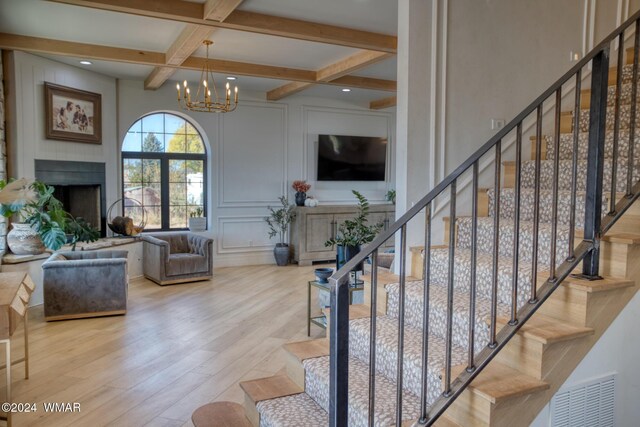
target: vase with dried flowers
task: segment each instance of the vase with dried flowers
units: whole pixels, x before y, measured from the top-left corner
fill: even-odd
[[[306,198],[306,192],[311,188],[310,184],[306,183],[306,180],[295,180],[292,185],[292,188],[296,191],[295,196],[295,201],[297,206],[304,206]]]

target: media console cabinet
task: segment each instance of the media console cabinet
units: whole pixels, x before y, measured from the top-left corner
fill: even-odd
[[[315,261],[335,261],[336,253],[335,247],[325,247],[325,242],[336,235],[338,226],[347,219],[356,217],[358,209],[357,205],[328,205],[313,207],[295,207],[296,216],[291,226],[291,243],[293,260],[301,266],[309,266]],[[373,224],[381,222],[385,231],[395,219],[395,204],[371,204],[369,210],[368,223]],[[390,248],[394,247],[393,239],[389,239],[384,247]]]

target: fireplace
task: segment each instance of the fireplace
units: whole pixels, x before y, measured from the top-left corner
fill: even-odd
[[[55,188],[54,196],[63,203],[64,209],[76,217],[82,217],[89,223],[100,230],[101,238],[106,236],[105,163],[43,160],[35,160],[35,178]]]

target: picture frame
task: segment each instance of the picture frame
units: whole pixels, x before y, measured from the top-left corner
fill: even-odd
[[[101,114],[101,94],[81,90],[45,82],[45,104],[46,138],[50,139],[93,144],[102,144]]]

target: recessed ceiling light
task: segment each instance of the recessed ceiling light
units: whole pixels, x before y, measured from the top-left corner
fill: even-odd
[[[238,79],[234,76],[227,76],[226,79],[228,80],[230,80],[233,81]]]
[[[87,60],[83,60],[79,61],[81,63],[79,64],[86,65],[92,65],[92,62]]]
[[[344,88],[343,87],[342,92],[351,92],[351,89],[349,88]]]

